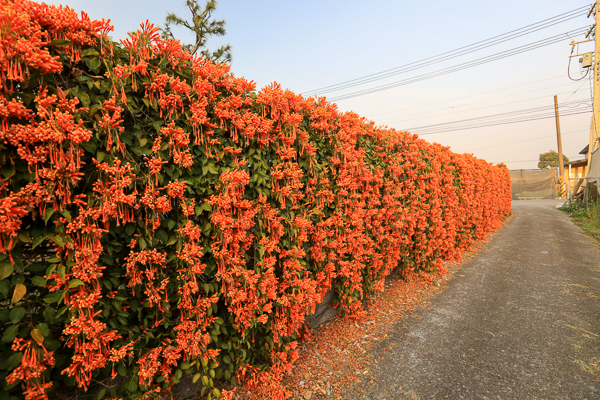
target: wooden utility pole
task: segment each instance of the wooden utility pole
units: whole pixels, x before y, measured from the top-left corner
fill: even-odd
[[[557,139],[558,146],[559,168],[559,192],[560,198],[563,198],[565,192],[564,177],[564,163],[562,151],[562,145],[560,129],[559,114],[557,98],[555,94],[554,98],[555,114],[556,123]]]

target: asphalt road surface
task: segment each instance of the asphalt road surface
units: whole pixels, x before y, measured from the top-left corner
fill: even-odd
[[[428,306],[398,325],[394,335],[378,345],[371,354],[376,363],[370,370],[376,382],[357,395],[364,399],[600,399],[600,281],[600,246],[571,222],[567,214],[556,209],[557,200],[513,201],[513,216],[477,255],[468,259],[449,281],[445,290],[433,298]],[[398,345],[390,351],[390,342]]]

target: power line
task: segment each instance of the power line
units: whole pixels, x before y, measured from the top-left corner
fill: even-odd
[[[489,146],[466,150],[465,152],[469,152],[486,149],[506,146],[514,144],[524,143],[527,142],[550,138],[556,138],[556,135],[550,135],[548,136],[540,137],[524,140],[506,143]],[[588,127],[587,129],[583,129],[569,132],[561,134],[564,136],[585,131],[589,131]]]
[[[554,105],[546,105],[512,111],[500,113],[477,117],[470,118],[435,124],[428,125],[409,128],[404,130],[410,131],[417,130],[428,129],[450,125],[455,125],[461,123],[479,120],[502,117],[512,115],[526,114],[533,113],[541,111],[554,110]],[[571,106],[575,104],[581,104],[581,101],[572,101],[570,102],[562,103],[561,106],[563,107],[567,106]]]
[[[386,71],[394,71],[392,72],[385,73],[385,71],[370,75],[350,81],[345,84],[340,84],[334,85],[330,88],[326,88],[305,93],[303,95],[308,96],[329,93],[354,87],[364,85],[364,84],[380,80],[412,71],[422,69],[425,62],[427,66],[429,66],[465,55],[497,45],[537,31],[543,28],[534,31],[528,32],[483,46],[449,55],[442,57],[435,56],[424,59],[408,64],[407,63],[405,68],[399,67]],[[582,15],[578,15],[572,18],[583,16]]]
[[[560,42],[564,39],[564,35],[572,34],[577,35],[582,34],[586,28],[582,27],[572,31],[557,35],[508,50],[497,53],[467,62],[428,73],[378,86],[327,99],[331,102],[335,102],[394,88],[425,80],[470,68],[509,57]]]
[[[491,162],[494,164],[498,164],[503,163],[503,164],[507,163],[511,163],[528,162],[538,162],[541,160],[537,159],[535,160],[525,160],[507,161],[495,162]],[[578,156],[576,156],[571,156],[567,158],[574,158]]]
[[[495,121],[490,121],[473,124],[468,124],[446,128],[442,128],[419,131],[410,131],[421,136],[426,135],[451,132],[463,130],[467,130],[480,128],[494,126],[525,122],[550,118],[555,116],[550,112],[534,115],[516,117]],[[581,111],[564,113],[560,116],[566,116],[582,114],[591,112],[591,108]]]
[[[568,97],[562,102],[565,102],[570,98],[586,84],[588,82],[583,82],[583,84],[582,84]],[[590,78],[591,80],[591,75]],[[589,73],[589,70],[588,71]],[[593,99],[592,100],[593,102]]]
[[[427,114],[427,116],[413,118],[395,121],[388,122],[385,124],[396,124],[419,119],[430,118],[433,116],[437,117],[447,115],[452,115],[484,109],[493,107],[497,107],[505,105],[511,105],[516,103],[540,99],[549,97],[547,95],[537,97],[511,101],[506,103],[494,104],[482,107],[450,112],[443,114],[437,114],[433,115],[434,110],[418,113],[415,115]],[[451,107],[446,107],[438,110],[446,110],[452,108],[456,108],[492,100],[496,100],[501,98],[511,97],[515,95],[509,95],[481,101],[463,104]],[[574,83],[569,83],[565,84],[544,88],[533,91],[526,92],[524,93],[529,93],[542,90],[547,90],[554,87],[570,85]],[[572,91],[558,93],[558,95],[571,94],[569,98],[582,87],[581,86],[574,92],[570,92]]]
[[[336,84],[304,92],[303,95],[308,96],[326,92],[328,93],[364,84],[421,68],[424,61],[429,65],[434,64],[487,48],[529,34],[533,33],[572,19],[577,18],[586,14],[585,6],[576,9],[502,34],[480,41],[449,51],[400,66],[364,76]]]
[[[433,43],[420,47],[424,49],[434,46],[438,46],[442,43],[457,39],[464,36],[499,25],[501,25],[507,22],[554,6],[565,2],[568,0],[559,0],[561,1],[546,5],[543,7],[532,10],[525,13],[514,16],[505,20],[502,20],[492,24],[486,23],[484,27],[469,31],[459,35],[443,40],[437,40]],[[331,76],[338,76],[342,72],[348,72],[363,68],[370,65],[377,64],[390,59],[397,58],[402,55],[410,53],[410,50],[402,53],[367,63],[340,71],[339,70],[334,73],[320,77],[307,83],[316,82]]]
[[[537,81],[529,82],[511,86],[478,93],[473,94],[457,98],[439,101],[438,102],[428,103],[416,106],[408,107],[400,109],[396,109],[384,112],[374,114],[370,114],[370,119],[374,116],[392,113],[392,112],[405,111],[437,104],[453,101],[460,100],[467,98],[500,91],[533,84],[546,81],[565,77],[563,75],[559,75],[554,77],[542,79]],[[554,87],[561,86],[559,85],[553,86]],[[547,89],[545,88],[539,89],[540,90]]]
[[[455,131],[475,129],[479,128],[511,124],[551,118],[555,118],[555,114],[547,114],[549,115],[534,117],[536,118],[523,118],[519,119],[509,120],[502,122],[470,126],[452,128],[448,129],[442,129],[435,131],[429,131],[424,133],[418,132],[411,132],[421,136],[442,133],[454,132]],[[561,114],[561,116],[567,116],[583,114],[590,113],[592,112],[591,107],[589,110],[578,112],[574,112],[565,114]]]

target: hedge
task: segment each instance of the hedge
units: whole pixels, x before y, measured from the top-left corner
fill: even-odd
[[[279,381],[297,357],[296,344],[313,310],[329,289],[334,289],[337,308],[348,317],[361,317],[364,302],[382,290],[385,277],[399,267],[403,272],[442,269],[444,260],[455,260],[475,242],[500,226],[510,212],[510,181],[507,169],[424,141],[412,134],[378,126],[351,112],[341,113],[323,98],[303,98],[274,83],[257,92],[254,82],[232,76],[227,65],[215,64],[184,52],[178,41],[160,39],[158,28],[147,22],[121,43],[111,42],[109,21],[94,21],[69,9],[22,0],[0,0],[0,383],[0,399],[28,399],[90,395],[96,398],[135,398],[167,391],[186,374],[192,374],[207,398],[232,398],[232,392],[218,389],[241,385],[268,398],[284,398],[289,394]]]

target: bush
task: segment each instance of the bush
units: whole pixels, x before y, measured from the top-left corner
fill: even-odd
[[[165,391],[189,372],[210,398],[231,397],[223,382],[244,386],[271,398],[285,398],[287,391],[278,384],[297,356],[294,349],[309,316],[329,288],[335,289],[337,306],[349,317],[361,316],[363,301],[382,290],[384,279],[394,268],[429,270],[442,267],[442,261],[458,258],[472,243],[498,227],[510,211],[510,180],[507,169],[424,141],[408,133],[379,128],[353,113],[342,113],[323,99],[303,98],[273,84],[257,92],[252,82],[231,76],[229,67],[189,56],[177,41],[159,39],[158,29],[147,23],[119,45],[105,35],[111,28],[106,21],[94,21],[69,9],[21,0],[0,0],[1,47],[0,58],[0,173],[0,325],[2,329],[0,364],[1,398],[44,398],[60,389],[62,395],[133,398]]]

